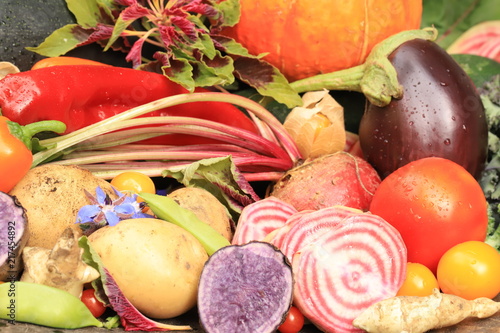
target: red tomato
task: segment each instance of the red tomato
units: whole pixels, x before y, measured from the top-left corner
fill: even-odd
[[[500,292],[500,253],[493,247],[483,242],[475,241],[469,241],[457,245],[448,250],[439,261],[437,272],[438,283],[444,293],[453,294],[469,300],[475,299],[480,297],[495,298]]]
[[[398,169],[383,180],[376,191],[370,206],[370,211],[382,217],[397,229],[401,234],[408,250],[408,261],[424,264],[435,274],[439,260],[446,251],[455,245],[470,240],[484,241],[486,236],[488,222],[487,203],[483,192],[478,182],[461,166],[456,163],[446,159],[435,157],[430,157],[414,161]]]
[[[285,320],[280,326],[278,329],[279,332],[284,333],[295,333],[299,332],[302,328],[305,320],[303,315],[300,311],[299,309],[294,306],[292,306],[289,311]]]
[[[101,316],[102,316],[106,309],[102,302],[101,302],[96,298],[94,289],[91,288],[89,289],[84,290],[81,296],[81,300],[87,307],[93,315],[93,316],[97,318]]]

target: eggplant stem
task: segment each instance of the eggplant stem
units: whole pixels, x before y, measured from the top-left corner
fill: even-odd
[[[428,28],[403,31],[397,34],[391,36],[374,46],[372,50],[363,64],[350,68],[334,72],[314,76],[293,82],[289,85],[298,93],[309,91],[326,89],[329,90],[348,90],[363,93],[371,104],[381,107],[386,106],[391,102],[392,98],[398,99],[402,97],[403,89],[398,81],[396,70],[388,58],[392,52],[398,48],[401,44],[414,39],[435,40],[437,37],[437,29],[432,27]]]

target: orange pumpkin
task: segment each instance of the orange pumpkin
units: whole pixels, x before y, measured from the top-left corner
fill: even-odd
[[[422,12],[422,0],[346,0],[240,0],[241,10],[241,18],[237,25],[224,31],[226,35],[231,37],[248,49],[251,54],[269,53],[264,59],[278,68],[290,82],[318,74],[330,72],[352,67],[363,63],[373,46],[382,40],[400,31],[420,28]]]

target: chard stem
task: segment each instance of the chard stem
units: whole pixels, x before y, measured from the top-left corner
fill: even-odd
[[[83,148],[90,149],[88,148],[96,149],[122,143],[128,143],[144,139],[145,138],[169,134],[184,134],[204,137],[241,146],[266,155],[270,155],[285,159],[289,158],[282,148],[275,143],[251,132],[215,122],[196,118],[186,117],[149,117],[127,120],[111,125],[109,129],[112,133],[104,134],[77,145],[78,149]],[[117,130],[144,125],[164,125],[162,126],[153,126],[141,128],[137,128],[115,132]]]
[[[91,164],[120,161],[147,160],[156,160],[160,161],[179,160],[191,162],[209,158],[220,157],[231,155],[236,166],[242,169],[249,167],[255,169],[261,167],[271,168],[285,171],[291,168],[293,165],[290,161],[271,157],[264,156],[253,153],[240,153],[221,151],[173,151],[175,152],[155,150],[157,151],[142,151],[94,152],[91,154],[74,154],[69,157],[59,161],[52,162],[52,164],[74,165]]]
[[[175,169],[181,170],[188,166],[192,162],[141,162],[113,163],[92,164],[86,165],[84,164],[80,166],[92,172],[97,177],[104,179],[111,179],[115,177],[123,171],[137,171],[145,174],[151,177],[162,177],[162,173],[165,169],[169,169],[175,171]],[[284,172],[273,171],[267,172],[268,171],[260,172],[242,172],[241,173],[248,182],[267,181],[273,182],[279,180],[284,174]]]
[[[232,94],[213,92],[199,93],[183,94],[171,96],[148,103],[131,109],[71,133],[49,141],[54,147],[48,149],[34,154],[33,159],[32,168],[60,153],[64,150],[84,141],[102,134],[110,132],[117,128],[113,124],[138,117],[147,113],[168,107],[191,102],[199,102],[214,101],[231,103],[246,109],[265,122],[273,131],[294,164],[302,157],[295,143],[278,120],[267,110],[259,104],[244,97]]]

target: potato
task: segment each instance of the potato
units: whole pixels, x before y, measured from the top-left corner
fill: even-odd
[[[117,196],[108,182],[95,176],[87,170],[76,166],[66,166],[54,164],[47,164],[32,168],[8,194],[16,197],[25,209],[29,226],[29,238],[27,246],[32,247],[40,247],[52,249],[63,232],[68,226],[79,227],[75,224],[77,214],[80,208],[90,203],[84,192],[84,189],[94,195],[96,187],[99,186],[114,200]]]
[[[140,312],[149,317],[159,319],[165,319],[175,317],[188,311],[196,305],[199,279],[204,265],[209,256],[197,239],[184,229],[166,221],[152,218],[137,218],[122,221],[113,227],[107,226],[97,230],[88,237],[91,246],[100,256],[104,266],[111,274],[126,297]]]
[[[212,227],[228,240],[231,241],[234,231],[232,224],[231,218],[225,206],[213,195],[204,189],[192,187],[182,187],[172,192],[167,196],[171,198],[182,207],[191,211],[202,221],[206,223]]]

